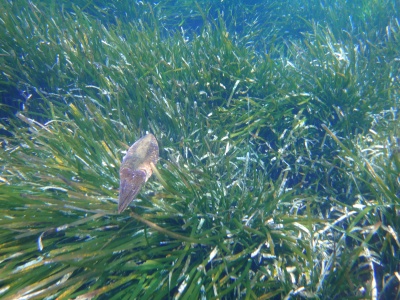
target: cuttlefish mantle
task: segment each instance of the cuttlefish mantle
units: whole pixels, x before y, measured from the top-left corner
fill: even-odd
[[[151,134],[147,134],[135,142],[128,150],[122,161],[120,169],[120,189],[118,205],[118,213],[123,212],[137,195],[144,184],[152,174],[151,164],[156,165],[159,157],[159,147],[156,138]]]

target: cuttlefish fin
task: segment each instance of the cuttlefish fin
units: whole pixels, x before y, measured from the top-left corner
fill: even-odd
[[[121,172],[120,192],[119,196],[118,207],[118,213],[120,213],[128,207],[128,206],[133,200],[139,192],[141,188],[146,181],[146,172],[143,170],[133,170],[133,171],[125,169],[125,172]]]

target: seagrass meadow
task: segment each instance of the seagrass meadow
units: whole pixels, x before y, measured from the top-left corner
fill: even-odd
[[[0,299],[400,299],[400,129],[398,108],[400,103],[400,4],[397,0],[223,1],[78,1],[0,0]],[[129,208],[118,215],[119,168],[126,149],[148,131],[158,139],[160,158],[150,178]]]

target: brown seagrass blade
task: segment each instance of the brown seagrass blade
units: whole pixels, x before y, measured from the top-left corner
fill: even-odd
[[[153,163],[155,166],[159,157],[159,147],[156,138],[151,134],[147,134],[132,145],[128,150],[122,161],[120,169],[120,190],[118,206],[118,214],[124,211],[139,192],[142,187],[152,174],[152,169],[150,164]]]

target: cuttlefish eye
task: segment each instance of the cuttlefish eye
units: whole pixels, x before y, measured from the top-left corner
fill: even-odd
[[[120,189],[118,205],[118,214],[124,211],[139,192],[144,183],[148,180],[152,173],[151,163],[156,164],[159,157],[159,147],[156,138],[151,134],[147,134],[135,142],[128,150],[122,161],[120,169]]]

